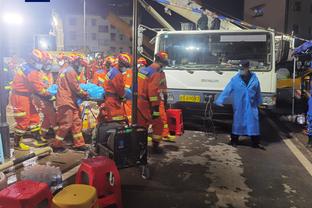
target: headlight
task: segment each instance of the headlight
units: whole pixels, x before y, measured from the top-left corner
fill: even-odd
[[[269,97],[270,96],[267,96],[263,97],[263,103],[261,104],[266,105],[272,106],[276,104],[276,98],[271,96]]]

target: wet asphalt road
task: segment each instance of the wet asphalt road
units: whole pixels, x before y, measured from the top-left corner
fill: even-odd
[[[134,168],[126,169],[121,171],[123,198],[125,208],[161,208],[169,208],[232,207],[242,208],[246,207],[299,208],[312,208],[312,177],[281,139],[278,129],[272,126],[265,116],[261,120],[262,132],[262,140],[265,150],[251,148],[249,138],[241,138],[241,145],[234,147],[227,145],[230,124],[217,124],[217,138],[212,134],[208,135],[200,131],[186,131],[182,137],[178,138],[176,143],[163,143],[164,153],[159,155],[150,154],[149,161],[151,172],[151,179],[143,180],[138,169]],[[192,122],[193,129],[202,126],[197,122]],[[308,159],[312,158],[310,154],[304,154]]]

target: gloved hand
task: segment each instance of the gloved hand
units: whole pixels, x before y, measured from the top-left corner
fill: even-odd
[[[131,89],[127,88],[125,88],[125,93],[124,98],[125,96],[126,100],[132,100],[132,93]]]
[[[55,96],[56,95],[58,90],[58,86],[55,84],[51,85],[47,90],[52,96]]]
[[[152,119],[156,119],[160,117],[159,106],[153,106],[152,109]]]

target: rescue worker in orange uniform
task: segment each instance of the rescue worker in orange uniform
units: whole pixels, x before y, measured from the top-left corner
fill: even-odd
[[[104,86],[105,92],[105,98],[104,105],[101,106],[102,117],[104,117],[104,122],[124,122],[128,119],[126,119],[124,107],[122,103],[125,98],[125,87],[122,74],[122,70],[127,67],[130,67],[132,61],[130,56],[126,54],[120,54],[118,57],[118,63],[116,67],[112,66],[107,74],[105,78]]]
[[[131,62],[129,67],[124,67],[123,71],[122,69],[123,78],[125,86],[125,90],[127,91],[131,91],[132,87],[132,73],[133,71],[131,67],[132,65],[132,63]],[[132,120],[132,100],[130,99],[126,99],[123,104],[124,106],[125,111],[127,118],[129,124],[131,124]],[[130,54],[124,53],[125,55],[130,57],[132,61],[132,58]]]
[[[168,123],[166,109],[167,91],[167,85],[165,73],[162,69],[160,72],[160,94],[161,100],[159,108],[160,116],[163,124],[163,128],[162,137],[164,141],[169,141],[174,142],[176,137],[172,135],[170,135]]]
[[[104,60],[102,67],[101,67],[95,71],[93,78],[93,83],[99,86],[103,86],[105,78],[106,75],[111,66],[111,65],[114,61],[114,57],[110,56],[107,56]]]
[[[59,128],[56,133],[56,136],[51,146],[56,151],[65,151],[65,145],[63,141],[70,131],[73,135],[73,140],[74,148],[78,150],[86,150],[86,147],[82,133],[82,121],[80,115],[79,107],[77,104],[77,99],[80,97],[88,97],[87,93],[80,88],[78,78],[78,74],[82,69],[81,62],[81,58],[77,56],[78,57],[71,57],[70,64],[66,63],[61,67],[58,78],[56,82],[58,86],[58,92],[56,96],[57,121],[59,125]]]
[[[43,120],[41,125],[41,129],[42,135],[45,139],[47,139],[47,135],[50,128],[54,130],[54,134],[58,128],[56,121],[56,110],[54,106],[54,104],[55,96],[54,98],[50,100],[44,99],[40,99],[40,108],[43,115]],[[52,57],[49,53],[45,52],[44,51],[45,60],[45,64],[42,69],[41,72],[43,83],[44,83],[46,88],[50,87],[54,82],[53,75],[51,71],[53,58]]]
[[[32,136],[34,139],[34,146],[38,147],[43,146],[47,144],[46,140],[41,136],[40,131],[40,118],[38,113],[33,103],[33,95],[39,96],[43,99],[50,99],[51,97],[46,87],[42,81],[40,71],[43,67],[45,65],[43,52],[37,49],[34,49],[31,54],[29,61],[20,68],[15,75],[13,80],[12,87],[11,103],[13,108],[13,114],[16,122],[16,126],[14,131],[14,135],[15,149],[22,150],[29,150],[29,146],[23,143],[22,140],[28,130],[30,131]]]
[[[161,51],[155,55],[155,61],[150,66],[146,67],[140,69],[138,75],[138,124],[147,128],[152,125],[153,132],[152,136],[153,148],[157,153],[160,150],[159,145],[162,139],[163,125],[160,115],[159,106],[160,108],[161,96],[160,90],[161,88],[161,67],[168,65],[168,53]]]
[[[88,80],[88,64],[86,60],[82,59],[81,58],[81,63],[82,69],[79,73],[78,79],[79,83],[84,84],[86,84]],[[75,59],[75,57],[78,57],[74,55],[73,54],[72,59]]]

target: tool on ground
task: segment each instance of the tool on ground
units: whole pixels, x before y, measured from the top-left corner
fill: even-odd
[[[25,161],[34,157],[39,156],[41,155],[49,152],[49,153],[53,152],[51,148],[52,147],[47,147],[39,149],[38,149],[34,151],[35,152],[23,156],[7,162],[3,164],[0,165],[0,171],[2,171],[15,165]]]
[[[142,171],[141,173],[143,178],[149,178],[149,169],[147,163],[147,129],[143,127],[133,126],[125,126],[119,123],[100,123],[97,128],[96,137],[96,152],[100,155],[106,156],[110,158],[115,161],[116,165],[119,169],[138,166],[142,166]]]

